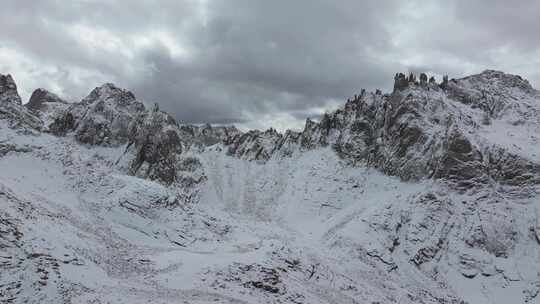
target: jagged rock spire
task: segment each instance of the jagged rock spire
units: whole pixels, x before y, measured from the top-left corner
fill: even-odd
[[[42,127],[42,121],[22,105],[21,99],[17,91],[17,87],[11,75],[4,75],[0,74],[0,118],[9,121],[10,127],[16,128],[20,127],[38,130]]]
[[[420,85],[422,86],[426,86],[428,83],[428,78],[426,74],[425,73],[421,73],[420,76]]]
[[[446,89],[448,86],[448,75],[444,75],[443,78],[443,80],[441,84],[440,85],[441,88]]]
[[[408,82],[411,83],[415,83],[416,81],[416,77],[412,71],[409,75]]]
[[[395,82],[394,83],[394,91],[399,90],[401,90],[407,87],[408,85],[408,81],[406,77],[403,73],[396,73],[395,77],[394,78]]]
[[[153,112],[159,112],[159,105],[158,103],[154,103],[151,108],[150,111]]]
[[[17,87],[11,75],[10,74],[4,75],[0,74],[0,102],[8,101],[9,102],[13,102],[20,105],[22,102],[20,97],[17,91]]]
[[[428,75],[425,73],[421,73],[419,76],[419,82],[417,79],[415,74],[411,72],[408,77],[402,73],[396,73],[394,79],[394,91],[399,91],[404,89],[412,85],[419,85],[422,87],[432,87],[436,85],[435,77],[431,76],[428,81]],[[442,83],[441,86],[442,88]]]
[[[366,92],[365,88],[364,90],[363,88],[360,93],[361,94],[354,94],[353,98],[352,99],[350,98],[347,99],[347,103],[356,103],[360,102],[361,99],[365,96]]]

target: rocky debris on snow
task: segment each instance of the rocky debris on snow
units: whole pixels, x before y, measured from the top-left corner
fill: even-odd
[[[28,153],[33,151],[33,147],[32,146],[24,145],[21,146],[13,144],[7,143],[1,143],[0,141],[0,157],[2,157],[8,154],[9,153]]]
[[[447,89],[448,87],[448,75],[444,75],[443,78],[442,83],[441,81],[440,87],[443,89]]]

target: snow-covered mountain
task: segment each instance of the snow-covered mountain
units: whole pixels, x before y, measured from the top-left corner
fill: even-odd
[[[156,105],[147,106],[128,91],[108,83],[95,89],[79,103],[69,103],[41,88],[23,105],[12,76],[0,76],[0,303],[540,303],[540,93],[521,77],[490,70],[460,79],[445,79],[440,83],[426,76],[396,74],[393,93],[360,91],[337,111],[325,114],[319,122],[308,120],[302,132],[253,131],[242,132],[233,127],[182,125]]]

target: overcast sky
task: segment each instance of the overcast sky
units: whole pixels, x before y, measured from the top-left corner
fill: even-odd
[[[539,21],[540,1],[467,1],[461,1],[257,0],[69,0],[2,0],[0,12],[0,73],[14,75],[24,101],[28,99],[34,88],[43,87],[71,101],[78,101],[98,85],[109,81],[134,92],[138,98],[148,103],[156,102],[184,123],[233,123],[243,127],[264,128],[273,126],[279,129],[300,127],[307,116],[315,116],[328,109],[333,109],[345,99],[364,88],[391,90],[394,72],[421,71],[436,75],[448,74],[457,78],[489,68],[522,75],[536,87],[540,87],[540,25]]]

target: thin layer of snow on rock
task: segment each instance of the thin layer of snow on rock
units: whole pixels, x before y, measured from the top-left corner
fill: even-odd
[[[62,114],[63,111],[66,111],[69,106],[69,104],[55,94],[44,89],[36,89],[31,96],[29,100],[24,106],[31,111],[42,120],[44,128],[47,129],[47,127],[54,123],[54,119]]]

